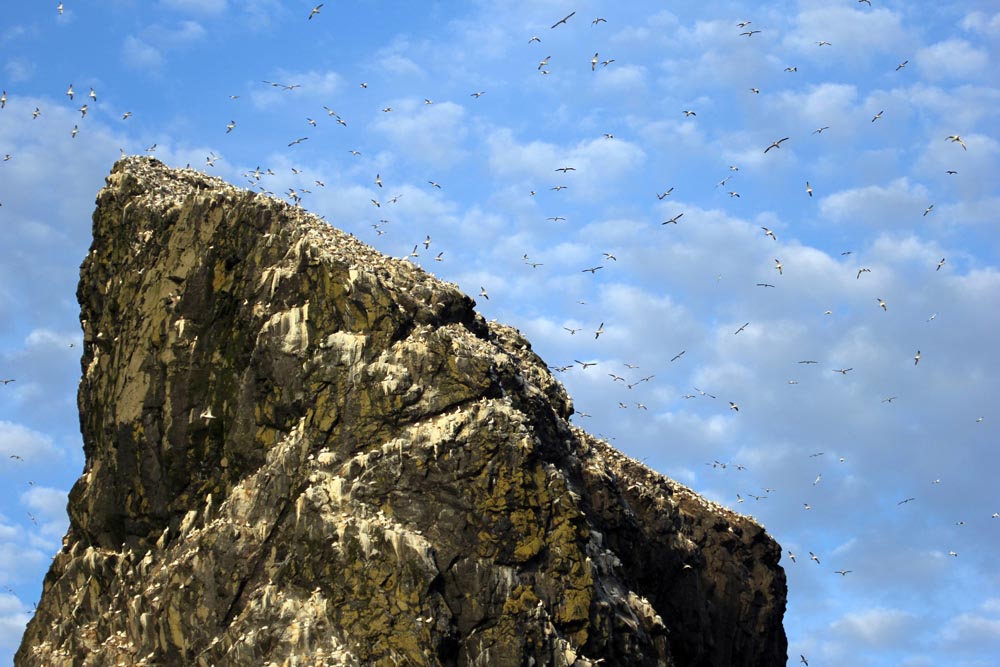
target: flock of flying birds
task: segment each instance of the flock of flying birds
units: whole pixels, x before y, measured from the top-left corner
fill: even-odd
[[[78,135],[90,109],[98,103],[98,95],[93,86],[82,96],[71,83],[65,92],[66,99],[77,108],[81,118],[68,132],[71,139]],[[310,128],[317,128],[321,122],[333,123],[344,128],[348,128],[348,121],[327,105],[304,119]],[[264,178],[277,175],[271,170],[258,167],[243,174],[251,186],[270,196],[279,196],[265,187]],[[307,186],[287,189],[282,195],[293,205],[302,206],[304,196],[310,194],[312,187],[325,187],[325,182],[317,179]],[[607,372],[612,384],[620,383],[630,390],[652,381],[656,374],[646,374],[631,380],[623,373]],[[576,367],[583,371],[599,365],[597,361],[573,359],[573,363],[550,367],[553,371],[562,373]],[[370,201],[372,207],[381,213],[387,213],[402,195],[396,194],[384,199],[373,197]],[[403,259],[416,259],[429,250],[433,241],[428,233]],[[605,252],[601,263],[582,268],[581,272],[595,275],[617,259],[612,253]],[[265,80],[260,83],[287,93],[302,88],[300,84]],[[591,71],[607,67],[616,62],[614,58],[601,58],[598,50],[589,61]],[[573,11],[551,24],[550,30],[565,28],[580,20]],[[762,148],[763,154],[780,151],[785,143],[794,140],[789,135],[777,139]],[[751,21],[740,21],[734,25],[741,31],[737,35],[751,38],[762,31],[751,27]],[[387,233],[390,221],[386,216],[371,225],[377,237]],[[573,165],[558,165],[552,169],[563,178],[571,178],[576,169]],[[683,394],[683,399],[707,398],[716,399],[715,395],[694,387],[694,393]],[[713,461],[705,464],[717,469],[745,469],[744,465]],[[538,61],[537,70],[540,75],[549,75],[551,56],[547,56]],[[641,400],[617,403],[620,409],[649,409]],[[873,307],[888,313],[890,306],[883,298],[872,295]],[[774,258],[775,282],[783,279],[784,263],[778,258]],[[968,147],[960,135],[953,134],[943,138],[967,151]],[[663,226],[680,224],[685,212],[678,213],[661,222]],[[320,17],[324,2],[309,10],[306,20],[311,21]],[[238,122],[232,118],[224,127],[224,135],[238,133]],[[654,192],[660,202],[673,195],[674,187]],[[0,95],[0,109],[8,114],[8,92],[4,89]],[[385,187],[381,175],[376,173],[372,182],[378,192],[385,192]],[[310,136],[295,136],[286,145],[290,149],[308,140]],[[213,168],[219,157],[211,152],[205,159],[204,169]],[[605,331],[603,322],[589,332],[596,341]],[[524,254],[521,261],[533,269],[543,265]],[[756,500],[766,499],[774,489],[765,488],[761,494],[746,494]],[[561,181],[549,187],[550,191],[559,192],[571,186]],[[829,369],[844,376],[854,370],[851,366]],[[871,272],[871,268],[859,267],[856,273],[856,281]],[[760,227],[765,237],[777,241],[775,233],[767,227]],[[596,17],[589,23],[593,28],[608,22],[604,17]],[[570,337],[585,330],[581,327],[564,327]],[[483,89],[469,93],[471,98],[478,100],[487,94]],[[697,117],[697,110],[685,109],[680,112],[687,118]],[[881,110],[870,119],[872,123],[882,120],[887,110]],[[542,43],[542,38],[534,34],[528,41],[528,46]],[[671,363],[680,360],[687,351],[682,349],[670,359]],[[813,197],[813,186],[805,180],[805,192],[808,197]],[[749,321],[732,332],[738,335],[752,325]],[[442,184],[428,178],[427,187],[440,189]],[[735,401],[728,401],[729,409],[735,413],[741,409]],[[444,250],[433,255],[433,261],[444,262]],[[130,111],[123,111],[120,119],[127,122],[134,114]],[[915,366],[921,361],[921,352],[916,350],[912,360]],[[774,282],[756,283],[759,288],[775,288]],[[487,289],[482,285],[478,296],[489,300]],[[810,551],[809,559],[820,565],[820,556]],[[31,113],[36,120],[44,111],[36,106]],[[923,212],[924,217],[931,214],[935,208],[932,202]],[[551,216],[547,220],[553,222],[565,221],[565,216]],[[943,256],[933,270],[940,271],[946,260]],[[804,365],[818,364],[816,360],[808,359],[797,362]],[[842,576],[849,574],[852,570],[840,569],[833,572]],[[637,365],[626,363],[627,371],[639,370]],[[830,41],[816,41],[818,47],[830,46]],[[822,134],[829,126],[814,129],[813,134]],[[157,147],[155,143],[146,149],[146,153],[154,153]],[[896,67],[896,71],[903,69],[909,61],[904,60]],[[354,157],[362,155],[359,150],[352,149],[348,152]],[[904,505],[915,499],[911,497],[902,500],[897,504]],[[369,88],[365,81],[357,85],[362,91]],[[730,179],[732,174],[717,184],[724,187]],[[384,113],[393,113],[390,105],[380,109]],[[65,9],[61,1],[56,8],[61,15]],[[788,551],[789,560],[796,562],[796,554]],[[727,193],[732,197],[739,197],[740,193],[734,190]],[[737,493],[737,503],[744,503],[743,495]],[[759,88],[749,88],[750,94],[759,94]],[[0,380],[5,385],[14,382],[13,378]],[[883,402],[890,403],[897,397],[884,397]],[[10,455],[12,460],[24,461],[19,455]],[[201,417],[210,419],[214,416],[208,411]],[[786,67],[787,72],[797,72],[797,67]],[[303,170],[292,168],[293,175],[301,174]],[[604,137],[612,141],[615,137],[608,132]],[[433,100],[424,98],[425,105],[434,104]],[[534,197],[538,191],[530,190],[528,197]],[[4,162],[15,158],[6,153]],[[740,169],[734,164],[729,170],[736,172]],[[956,175],[958,171],[949,169],[948,175]],[[584,412],[576,412],[581,417],[591,416]],[[240,95],[230,95],[230,100],[237,100]],[[811,509],[809,503],[803,503],[805,510]],[[808,665],[806,658],[800,655],[802,663]],[[871,6],[869,0],[857,1]],[[788,384],[797,384],[797,380],[788,380]],[[818,475],[813,485],[821,483]],[[994,513],[992,518],[1000,518],[1000,514]],[[950,550],[949,555],[957,556],[956,552]]]

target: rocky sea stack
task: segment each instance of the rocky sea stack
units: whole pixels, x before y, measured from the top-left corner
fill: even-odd
[[[786,639],[782,626],[786,589],[778,544],[754,521],[713,504],[573,426],[571,399],[517,330],[483,320],[470,297],[406,261],[391,259],[297,208],[190,170],[173,170],[148,157],[119,160],[97,198],[91,250],[83,264],[78,292],[85,343],[78,403],[87,464],[68,501],[71,523],[15,660],[17,667],[141,665],[248,666],[671,666],[764,667],[786,664]]]

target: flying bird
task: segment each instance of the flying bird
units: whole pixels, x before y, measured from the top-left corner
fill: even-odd
[[[235,128],[236,124],[234,120],[231,120],[226,126],[226,133],[229,134]]]
[[[596,51],[591,61],[592,71],[595,71],[597,65],[599,60],[599,53],[597,52]]]
[[[296,139],[288,143],[288,147],[290,147],[299,144],[308,139],[308,137],[303,137]]]
[[[813,190],[809,182],[810,181],[806,181],[806,191],[809,197],[813,197]]]
[[[741,332],[746,329],[747,326],[749,326],[750,322],[746,322],[746,323],[738,328],[734,333],[734,335],[735,335]]]
[[[915,354],[914,359],[914,365],[917,365],[919,362],[921,357],[921,353],[919,349]]]
[[[595,330],[595,339],[599,338],[599,337],[603,332],[604,334],[603,327],[603,322],[601,322],[597,330]]]
[[[880,110],[871,120],[872,123],[881,118],[884,112],[884,110]]]
[[[672,362],[678,359],[685,354],[686,350],[684,350],[677,354],[672,358],[671,357],[670,362]]]
[[[842,375],[846,375],[848,372],[853,370],[853,367],[850,368],[846,368],[845,370],[844,368],[838,369],[832,369],[834,373],[835,372],[841,373]]]
[[[764,150],[765,154],[773,148],[780,148],[780,144],[785,141],[789,139],[789,137],[786,137],[775,141]]]
[[[657,198],[662,201],[665,198],[671,194],[674,189],[674,187],[672,187],[668,189],[668,190],[661,194],[660,193],[656,193]]]
[[[820,134],[824,131],[830,128],[828,127],[830,126],[824,126],[819,128],[818,128],[811,133],[816,134]]]
[[[901,70],[902,69],[908,64],[908,60],[903,61],[897,65],[896,70],[897,71]]]
[[[945,138],[948,140],[961,145],[965,151],[967,148],[964,142],[959,135],[951,135]]]
[[[738,412],[739,411],[739,407],[735,402],[729,401],[729,403],[730,409]]]
[[[680,217],[681,217],[685,214],[684,213],[680,213],[675,216],[674,217],[663,222],[661,225],[665,225],[671,223],[676,224]]]
[[[66,93],[70,100],[73,100],[75,93],[73,88],[73,84],[70,84]]]
[[[818,557],[814,553],[810,551],[809,553],[810,555],[810,559],[820,564],[820,561]]]
[[[311,10],[307,20],[311,20],[315,16],[319,14],[322,7],[324,3],[320,3]]]
[[[766,236],[770,237],[774,240],[776,241],[777,240],[775,235],[771,229],[762,226],[761,229],[764,230]]]
[[[571,17],[575,15],[576,11],[574,11],[569,14],[552,25],[549,29],[553,29],[558,26],[562,24],[566,24],[566,23]]]
[[[857,274],[856,279],[859,279],[861,274],[867,272],[871,272],[871,270],[867,268],[862,268],[858,270]]]
[[[779,275],[783,275],[783,266],[781,262],[777,259],[775,259],[775,265],[776,263],[775,269],[779,271]]]
[[[886,303],[883,299],[879,298],[877,298],[878,303],[879,301],[879,306],[885,311],[887,311]]]
[[[598,17],[598,18],[593,19],[591,25],[593,26],[603,22],[606,23],[606,19],[602,17]]]
[[[485,287],[481,286],[481,290],[479,294],[481,296],[487,299],[488,301],[489,297],[489,296],[486,291]]]
[[[932,204],[927,207],[923,213],[923,216],[926,217],[934,208],[934,204]]]

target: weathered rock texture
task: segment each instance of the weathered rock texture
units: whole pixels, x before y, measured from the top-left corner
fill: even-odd
[[[43,596],[15,659],[18,667],[74,665],[327,665],[582,666],[591,665],[764,666],[785,664],[785,581],[778,545],[753,521],[713,505],[569,424],[571,400],[516,330],[484,321],[467,295],[406,262],[390,259],[295,208],[188,170],[170,170],[153,159],[127,158],[117,163],[96,203],[93,247],[82,267],[78,294],[85,337],[79,404],[87,467],[70,494],[71,526],[45,580]]]

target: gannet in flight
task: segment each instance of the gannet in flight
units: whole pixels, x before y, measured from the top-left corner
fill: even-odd
[[[569,18],[575,15],[576,11],[574,11],[569,14],[563,18],[558,21],[549,28],[553,29],[561,24],[566,24]]]
[[[780,148],[780,144],[785,141],[789,139],[789,137],[786,137],[775,141],[765,149],[764,153],[766,153],[773,148]]]

